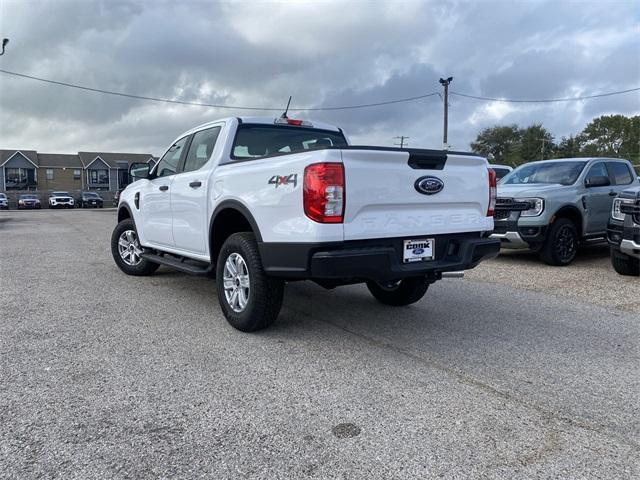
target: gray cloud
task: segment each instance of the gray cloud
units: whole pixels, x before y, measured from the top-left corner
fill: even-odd
[[[452,90],[473,94],[514,98],[562,97],[635,87],[640,84],[639,15],[634,2],[437,2],[280,2],[58,1],[29,1],[5,0],[0,3],[0,35],[12,38],[6,55],[0,58],[0,68],[72,83],[142,95],[230,105],[284,106],[289,95],[294,96],[294,107],[348,105],[408,97],[439,90],[438,77],[453,74]],[[153,103],[79,91],[0,74],[0,146],[63,152],[99,149],[160,152],[183,130],[212,119],[245,112]],[[605,113],[637,114],[640,110],[640,96],[630,94],[585,102],[546,105],[496,104],[451,97],[450,144],[464,150],[480,128],[499,123],[542,123],[559,137],[580,131],[592,117]],[[414,102],[367,109],[308,113],[303,116],[341,125],[357,143],[392,144],[394,135],[409,135],[411,146],[440,147],[442,127],[442,102],[438,96]]]

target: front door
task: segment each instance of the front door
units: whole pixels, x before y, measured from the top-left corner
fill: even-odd
[[[610,213],[613,198],[610,194],[612,191],[612,186],[587,187],[587,206],[588,210],[586,218],[586,228],[585,230],[587,234],[596,234],[606,232],[606,228]],[[585,178],[585,183],[592,177],[609,177],[609,175],[604,162],[599,162],[592,165]]]
[[[208,220],[210,216],[207,207],[207,198],[208,184],[211,168],[210,161],[221,127],[215,126],[196,132],[193,136],[180,173],[175,176],[171,188],[171,204],[173,220],[173,236],[176,248],[187,253],[193,253],[201,255],[208,255]]]
[[[159,162],[155,170],[155,178],[146,181],[140,192],[140,208],[142,212],[142,234],[143,242],[166,247],[174,247],[175,243],[173,238],[172,227],[171,196],[171,189],[181,159],[183,155],[188,137],[184,137],[171,146]]]

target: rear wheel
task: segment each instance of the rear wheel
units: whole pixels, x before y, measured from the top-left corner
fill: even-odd
[[[139,241],[135,225],[131,219],[125,219],[118,224],[112,233],[111,242],[112,255],[118,267],[125,273],[129,275],[140,276],[146,276],[152,274],[159,268],[159,264],[150,261],[142,258],[143,249]]]
[[[221,308],[228,322],[235,328],[244,332],[251,332],[265,328],[272,324],[278,316],[282,304],[284,289],[284,281],[276,278],[267,276],[263,269],[254,233],[235,233],[225,241],[218,256],[216,264],[216,276],[217,294]]]
[[[611,262],[614,269],[618,274],[628,276],[640,276],[640,259],[635,258],[625,254],[611,247],[610,254]]]
[[[573,262],[577,254],[579,241],[577,229],[574,223],[570,220],[566,218],[558,218],[549,228],[547,237],[540,251],[540,256],[545,263],[554,266],[566,266]]]
[[[372,295],[379,301],[384,304],[394,306],[405,306],[419,301],[425,294],[428,289],[429,284],[424,277],[414,277],[392,282],[375,282],[371,281],[367,282],[367,286]]]

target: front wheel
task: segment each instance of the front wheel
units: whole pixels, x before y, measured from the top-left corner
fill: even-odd
[[[552,266],[566,266],[573,262],[577,254],[579,241],[577,229],[574,223],[570,220],[566,218],[558,218],[549,228],[547,237],[543,246],[540,252],[540,256],[545,263]]]
[[[429,284],[424,277],[415,277],[393,282],[379,282],[367,281],[367,287],[372,295],[380,302],[386,305],[395,306],[405,306],[417,302],[424,296],[428,289]]]
[[[635,258],[625,254],[611,247],[610,254],[611,262],[614,269],[618,274],[628,276],[640,276],[640,259]]]
[[[118,224],[112,233],[111,242],[112,255],[118,267],[126,274],[136,276],[146,276],[152,274],[159,268],[159,264],[150,261],[142,258],[143,249],[139,241],[135,225],[131,219],[125,219]]]
[[[272,324],[278,316],[282,304],[284,288],[284,281],[276,278],[267,276],[263,269],[255,236],[251,233],[237,233],[230,236],[223,244],[216,263],[216,276],[217,294],[221,308],[228,322],[235,328],[244,332],[251,332],[265,328]]]

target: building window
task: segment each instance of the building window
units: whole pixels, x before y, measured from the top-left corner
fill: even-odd
[[[46,180],[50,181],[54,179],[54,173],[53,169],[46,169]]]
[[[81,170],[79,169],[74,169],[73,172],[73,176],[74,180],[79,180],[81,177]]]
[[[5,181],[7,190],[27,190],[38,185],[35,179],[35,169],[31,168],[5,168]]]
[[[106,169],[94,169],[89,171],[89,183],[93,185],[97,185],[104,186],[109,184],[109,171]]]

